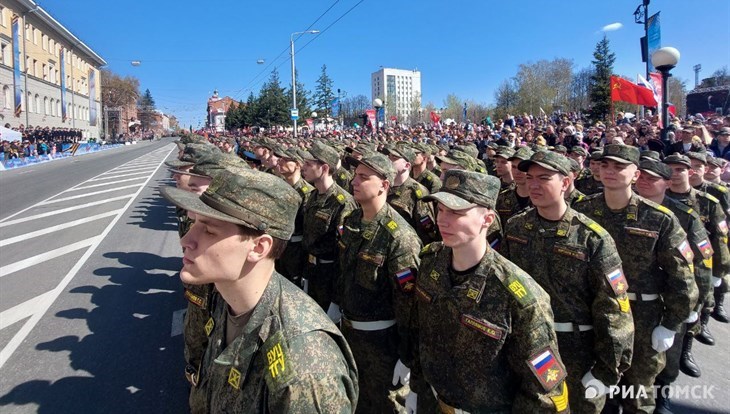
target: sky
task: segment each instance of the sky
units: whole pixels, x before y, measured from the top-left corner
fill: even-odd
[[[519,64],[554,58],[572,58],[576,69],[590,66],[595,44],[606,34],[616,55],[614,72],[634,78],[646,70],[641,60],[639,37],[643,36],[643,25],[635,24],[633,13],[642,0],[527,0],[517,1],[461,0],[442,1],[432,0],[221,0],[208,2],[177,0],[36,0],[42,7],[107,61],[107,68],[120,75],[139,78],[142,91],[149,88],[159,110],[177,116],[181,125],[197,127],[205,122],[207,99],[216,88],[220,95],[244,101],[252,90],[256,94],[276,67],[285,86],[290,84],[289,38],[293,32],[316,29],[322,33],[304,35],[296,41],[295,63],[305,88],[312,90],[324,64],[335,85],[350,97],[361,94],[370,97],[370,74],[382,67],[421,70],[423,106],[430,102],[440,108],[448,94],[486,104],[494,103],[494,91],[502,81],[515,75]],[[700,80],[723,66],[730,66],[730,0],[652,0],[649,6],[649,15],[661,11],[661,46],[673,46],[681,52],[680,62],[672,73],[694,87],[693,65],[702,64]],[[132,66],[132,60],[141,60],[140,66]],[[603,31],[607,25],[616,30]]]

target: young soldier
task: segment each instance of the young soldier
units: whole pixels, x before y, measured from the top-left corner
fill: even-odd
[[[576,413],[600,413],[605,403],[605,392],[612,386],[618,384],[620,377],[630,366],[632,353],[634,328],[627,291],[629,287],[623,275],[621,260],[612,237],[596,222],[570,208],[564,197],[571,184],[570,159],[553,152],[538,152],[528,160],[520,163],[519,168],[526,176],[532,208],[511,218],[506,225],[504,255],[532,277],[549,295],[560,352],[567,369],[570,407]]]
[[[183,265],[180,275],[184,283],[195,284],[215,283],[217,293],[213,298],[212,315],[205,327],[209,341],[191,397],[201,403],[193,407],[195,412],[354,412],[357,399],[357,371],[348,346],[337,329],[313,301],[274,270],[274,259],[284,251],[287,239],[291,236],[299,198],[295,190],[278,178],[260,172],[243,170],[236,173],[224,171],[216,176],[206,191],[201,196],[169,187],[161,188],[162,194],[176,205],[187,210],[195,222],[181,241],[184,250]]]
[[[496,217],[494,210],[500,184],[497,178],[485,174],[452,169],[446,173],[442,190],[428,198],[438,202],[438,225],[444,241],[427,245],[422,251],[422,264],[416,288],[416,303],[414,307],[412,392],[405,401],[409,410],[429,413],[438,409],[443,413],[476,412],[552,413],[568,411],[568,392],[565,384],[566,370],[559,356],[547,293],[528,275],[489,247],[486,238],[487,230]],[[429,404],[429,396],[435,394],[439,402]]]
[[[359,160],[348,158],[348,162],[356,167],[353,183],[353,196],[359,207],[345,219],[340,231],[339,248],[340,276],[337,283],[336,299],[342,310],[342,331],[352,348],[355,359],[361,368],[359,379],[362,403],[358,407],[358,413],[392,413],[395,407],[388,397],[392,387],[398,383],[407,384],[409,357],[408,347],[409,319],[418,267],[421,243],[413,228],[386,202],[390,187],[395,178],[393,164],[384,154],[369,152]]]
[[[576,203],[583,200],[587,196],[575,188],[575,181],[579,175],[581,170],[579,163],[572,158],[569,158],[570,166],[569,185],[568,189],[565,193],[565,199],[569,206],[572,206]]]
[[[498,199],[498,213],[502,222],[506,224],[507,220],[514,215],[528,207],[530,205],[529,192],[526,182],[526,174],[518,169],[519,163],[532,157],[533,151],[527,147],[521,147],[511,155],[508,159],[511,165],[514,187],[501,192]]]
[[[427,165],[430,156],[431,148],[426,144],[414,144],[412,147],[415,153],[413,164],[411,170],[411,174],[412,178],[422,185],[431,193],[437,192],[441,187],[442,183],[439,177],[432,172],[428,170]]]
[[[601,163],[597,160],[601,157],[602,151],[596,151],[591,153],[589,165],[589,173],[584,173],[582,177],[578,178],[575,183],[575,187],[585,195],[591,195],[599,193],[603,191],[603,185],[601,181],[601,169],[600,171]]]
[[[333,174],[340,157],[334,149],[316,141],[309,152],[304,155],[305,162],[302,171],[304,178],[315,187],[304,206],[303,232],[304,236],[304,247],[307,258],[307,263],[304,268],[303,279],[305,290],[325,311],[333,301],[334,282],[339,271],[337,260],[339,251],[336,240],[338,227],[345,216],[355,209],[356,205],[351,195],[334,182]]]
[[[655,378],[665,365],[664,352],[671,347],[676,333],[694,308],[697,298],[697,289],[691,268],[693,253],[675,216],[667,208],[634,194],[631,185],[638,176],[639,150],[635,147],[620,145],[606,145],[600,160],[601,164],[600,171],[604,191],[577,204],[573,207],[596,221],[613,237],[622,260],[624,274],[629,286],[628,296],[631,302],[635,328],[632,365],[624,374],[620,384],[633,388],[635,393],[642,389],[647,392],[634,399],[609,400],[606,405],[610,412],[617,412],[620,404],[629,412],[652,413],[655,406],[653,385]]]

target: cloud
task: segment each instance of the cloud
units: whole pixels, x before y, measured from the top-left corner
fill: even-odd
[[[624,24],[616,22],[618,23],[612,23],[607,25],[602,28],[602,31],[606,32],[611,31],[615,31],[620,29],[624,26],[622,25]]]

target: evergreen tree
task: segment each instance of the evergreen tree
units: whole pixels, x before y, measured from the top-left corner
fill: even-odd
[[[603,39],[597,43],[595,50],[593,54],[594,58],[592,62],[594,66],[594,72],[591,77],[591,86],[590,99],[592,106],[591,114],[594,119],[606,120],[611,108],[611,89],[610,78],[613,72],[613,66],[615,59],[615,54],[610,51],[609,39],[604,35]]]
[[[314,96],[314,104],[318,112],[319,117],[322,118],[331,116],[331,102],[335,97],[333,90],[333,81],[328,75],[326,69],[326,65],[323,65],[321,75],[317,81]]]
[[[146,129],[151,127],[151,124],[154,118],[154,112],[156,108],[156,105],[154,100],[149,89],[146,89],[143,95],[139,98],[137,106],[138,106],[138,117],[142,128]]]
[[[299,119],[305,119],[310,117],[312,111],[309,105],[309,91],[307,91],[303,83],[299,82],[298,70],[295,71],[296,85],[296,95],[297,107],[299,111]],[[291,107],[292,97],[292,90],[290,84],[286,94],[287,98],[287,101]]]
[[[286,125],[289,121],[289,106],[287,103],[285,92],[281,86],[278,71],[274,68],[268,81],[263,85],[259,95],[257,106],[257,117],[256,115],[257,124],[263,126]]]
[[[225,117],[225,128],[228,132],[238,127],[238,113],[236,105],[231,105],[226,112]]]
[[[243,126],[253,126],[256,124],[257,100],[252,91],[248,97],[247,101],[245,105],[241,110],[242,114],[241,119]]]

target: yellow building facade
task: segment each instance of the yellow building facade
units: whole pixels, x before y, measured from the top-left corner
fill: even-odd
[[[0,125],[10,124],[14,129],[20,125],[80,129],[85,139],[99,137],[102,130],[101,84],[100,67],[106,65],[106,61],[32,0],[0,0],[0,90]],[[20,55],[15,59],[16,47]],[[14,26],[18,34],[14,38]]]

